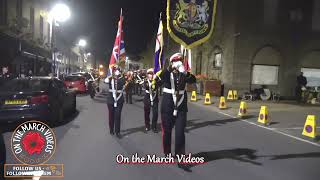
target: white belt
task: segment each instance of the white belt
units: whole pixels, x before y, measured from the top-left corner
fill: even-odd
[[[115,90],[109,89],[109,92],[114,93],[112,92],[122,93],[124,91],[120,90]]]
[[[166,93],[173,94],[175,93],[171,90],[173,89],[163,88],[163,92]],[[185,90],[180,90],[178,91],[179,95],[183,95],[185,92]]]

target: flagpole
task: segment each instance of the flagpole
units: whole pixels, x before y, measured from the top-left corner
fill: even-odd
[[[161,37],[162,37],[162,43],[161,41],[160,42],[160,46],[161,50],[160,49],[159,59],[160,69],[163,69],[164,63],[161,61],[163,61],[162,57],[163,49],[163,45],[162,47],[163,43],[162,45],[163,41],[163,30],[162,17],[161,19],[162,15],[162,12],[160,12],[160,18],[159,19],[160,23],[159,24],[161,23],[162,32],[160,33],[162,33]]]

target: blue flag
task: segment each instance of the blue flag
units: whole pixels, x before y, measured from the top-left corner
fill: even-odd
[[[155,52],[154,69],[154,73],[156,73],[161,70],[164,63],[164,59],[163,46],[163,25],[161,19],[160,21],[157,35],[156,42]]]

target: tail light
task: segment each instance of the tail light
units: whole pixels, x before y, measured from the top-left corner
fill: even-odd
[[[48,103],[49,100],[48,95],[42,95],[38,96],[35,96],[31,98],[31,104],[37,104]]]

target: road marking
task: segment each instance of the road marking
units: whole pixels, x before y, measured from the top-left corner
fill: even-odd
[[[293,127],[289,128],[273,128],[271,129],[284,130],[303,130],[303,127]],[[317,129],[320,129],[320,127],[317,127]]]
[[[277,130],[276,128],[271,128],[267,127],[251,122],[247,120],[240,120],[247,123],[253,125],[269,130],[286,136],[303,142],[311,144],[315,146],[320,147],[320,144],[306,140],[302,138],[291,135]],[[219,111],[215,111],[226,116],[233,118],[239,118],[237,117],[233,116],[226,113]]]

